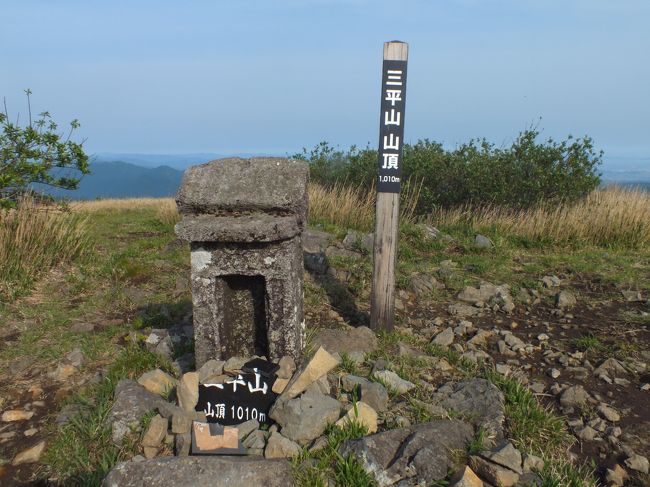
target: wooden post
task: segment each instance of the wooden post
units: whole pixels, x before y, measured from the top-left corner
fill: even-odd
[[[405,105],[406,67],[408,56],[408,44],[397,41],[384,43],[382,78],[379,149],[378,154],[379,174],[377,182],[376,217],[374,239],[374,263],[371,302],[371,328],[376,331],[388,331],[393,330],[395,298],[395,272],[399,223],[400,186]]]

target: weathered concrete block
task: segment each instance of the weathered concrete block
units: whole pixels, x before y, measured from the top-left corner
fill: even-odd
[[[196,366],[201,367],[207,360],[243,356],[260,355],[276,361],[286,354],[298,359],[303,345],[303,261],[302,234],[307,216],[307,194],[308,166],[304,162],[278,158],[262,158],[244,159],[233,158],[214,161],[187,169],[177,196],[177,204],[183,220],[176,226],[177,236],[191,242],[191,268]]]

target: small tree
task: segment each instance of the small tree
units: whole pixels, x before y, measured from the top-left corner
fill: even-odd
[[[4,113],[0,113],[0,208],[14,207],[20,195],[26,192],[31,184],[38,183],[65,189],[76,189],[81,177],[89,173],[88,158],[83,149],[83,140],[80,144],[69,139],[80,124],[76,119],[71,122],[67,135],[58,132],[58,126],[48,112],[40,113],[37,120],[32,120],[30,96],[31,90],[25,90],[28,103],[29,124],[21,128],[18,119],[15,124],[10,121],[5,101]]]

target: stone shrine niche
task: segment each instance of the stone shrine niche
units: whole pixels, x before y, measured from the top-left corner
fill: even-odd
[[[287,354],[299,359],[304,339],[303,302],[303,265],[302,236],[307,216],[307,195],[308,167],[305,162],[279,158],[228,158],[186,169],[177,197],[177,203],[182,219],[175,227],[178,237],[191,242],[191,281],[193,308],[196,368],[212,358],[224,360],[232,356],[263,356],[274,362]]]

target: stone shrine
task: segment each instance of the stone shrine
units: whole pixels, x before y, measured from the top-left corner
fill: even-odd
[[[306,162],[279,158],[227,158],[188,168],[185,172],[176,200],[182,219],[176,226],[175,231],[179,238],[189,241],[191,246],[191,275],[196,365],[197,369],[209,359],[226,359],[230,357],[260,355],[274,362],[287,354],[299,359],[304,339],[303,300],[303,264],[302,233],[306,224],[308,200],[307,186],[309,170]]]

